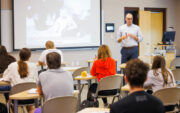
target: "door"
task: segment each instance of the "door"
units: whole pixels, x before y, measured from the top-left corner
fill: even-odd
[[[162,42],[163,32],[163,13],[161,12],[151,12],[151,32],[152,36],[151,34],[152,37],[151,42],[152,40],[151,44],[152,42],[151,52],[153,52],[155,47],[156,47],[159,42]]]
[[[151,54],[151,12],[149,11],[139,11],[139,26],[143,35],[143,41],[138,45],[140,45],[139,50],[140,55],[139,55],[142,60],[148,63],[151,63],[151,58],[144,57],[146,56],[150,56]]]

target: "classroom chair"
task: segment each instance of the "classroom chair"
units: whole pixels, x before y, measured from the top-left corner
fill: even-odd
[[[74,78],[78,76],[81,76],[81,74],[83,71],[87,71],[88,69],[88,67],[82,67],[74,71],[72,75],[73,77]],[[81,80],[80,82],[82,86],[81,90],[80,91],[81,93],[84,87],[84,85],[88,85],[88,82],[84,80]],[[78,84],[77,80],[74,80],[74,86],[76,90],[78,88],[76,88]]]
[[[153,95],[160,99],[162,102],[164,106],[173,105],[177,105],[178,103],[178,106],[179,106],[180,98],[180,88],[173,87],[171,88],[164,88],[157,91],[153,93]],[[175,113],[180,111],[179,108],[179,107],[177,107],[172,111],[168,112],[169,113]]]
[[[172,68],[176,69],[176,67],[180,67],[180,58],[176,58],[172,60],[170,64],[170,69],[174,69]]]
[[[57,97],[49,100],[45,102],[42,108],[42,113],[76,113],[77,111],[77,98],[75,97],[68,96],[66,97]]]
[[[180,85],[180,69],[173,69],[172,71],[177,85]]]
[[[37,88],[37,87],[36,83],[32,82],[28,82],[26,83],[21,83],[13,86],[10,91],[10,95],[8,96],[14,95],[14,94],[22,92],[28,90],[32,88]],[[33,101],[28,103],[29,104],[18,103],[18,107],[22,107],[23,109],[23,113],[25,113],[25,106],[31,105],[35,105],[35,101],[33,100],[26,100],[29,101]],[[11,100],[9,100],[8,104],[8,109],[10,112],[10,107],[9,106],[12,105],[13,105],[13,101]],[[25,99],[24,101],[26,101]]]
[[[101,79],[98,84],[95,96],[97,98],[109,97],[113,97],[112,103],[114,103],[115,98],[118,97],[118,101],[120,98],[120,94],[122,83],[122,77],[118,75],[112,75],[114,76],[109,76]],[[117,93],[113,95],[104,96],[97,94],[100,92],[98,91],[112,90],[114,89],[117,89]]]

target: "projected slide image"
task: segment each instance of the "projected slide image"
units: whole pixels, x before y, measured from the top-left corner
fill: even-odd
[[[100,38],[96,36],[98,36],[100,31],[96,24],[100,24],[99,20],[100,22],[99,12],[95,12],[95,10],[92,5],[92,0],[29,0],[26,4],[26,42],[25,42],[27,47],[34,48],[42,48],[47,40],[51,40],[54,41],[56,46],[59,47],[69,47],[88,46],[86,45],[92,46],[96,46],[100,44]],[[38,5],[33,5],[35,4],[40,4]]]

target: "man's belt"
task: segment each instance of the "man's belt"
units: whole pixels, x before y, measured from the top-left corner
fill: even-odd
[[[135,47],[138,47],[136,46],[132,46],[130,47],[122,47],[125,49],[131,49]]]

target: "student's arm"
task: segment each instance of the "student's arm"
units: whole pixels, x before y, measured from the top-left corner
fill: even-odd
[[[116,73],[116,61],[114,59],[114,62],[112,64],[111,71],[112,75],[115,75]]]
[[[40,61],[38,61],[38,64],[42,66],[43,66],[45,65],[46,64]]]
[[[92,76],[96,76],[96,60],[93,64],[93,65],[90,72]]]
[[[38,60],[38,64],[42,66],[45,65],[46,55],[45,51],[43,51]]]
[[[11,72],[11,67],[13,66],[9,65],[7,69],[4,71],[3,76],[3,81],[7,81],[10,82],[12,77],[10,76],[12,75]]]
[[[43,95],[43,93],[41,85],[39,84],[37,87],[37,91],[39,95]]]

